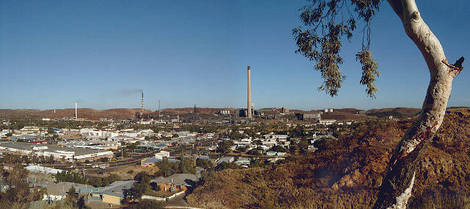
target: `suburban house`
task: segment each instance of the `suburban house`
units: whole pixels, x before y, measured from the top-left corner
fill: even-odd
[[[160,159],[160,160],[164,158],[164,157],[168,158],[170,157],[170,153],[166,151],[159,151],[161,152],[155,153],[155,158]]]
[[[223,162],[230,163],[234,162],[235,160],[236,159],[232,156],[225,156],[227,157],[222,157],[217,160],[216,161],[217,164],[219,164]]]
[[[145,158],[141,159],[141,166],[144,167],[155,167],[155,165],[159,162],[163,160],[164,159],[158,158],[152,157],[154,158]],[[179,160],[175,159],[168,159],[168,162],[173,163],[181,162]]]
[[[56,183],[44,185],[42,186],[46,188],[46,192],[43,196],[43,199],[41,200],[53,202],[51,201],[57,201],[65,199],[70,188],[73,187],[76,189],[77,193],[82,190],[86,188],[91,188],[91,186],[82,184],[67,182],[58,182],[60,183]]]
[[[143,158],[141,161],[141,166],[144,167],[155,167],[156,163],[160,161],[161,161],[161,160],[154,158]]]
[[[198,181],[198,177],[196,175],[192,174],[174,174],[168,177],[159,177],[151,181],[152,182],[157,183],[157,185],[160,189],[162,191],[168,191],[173,192],[186,191],[191,185],[188,183],[192,181],[194,182]]]
[[[135,182],[135,181],[131,180],[129,181],[117,181],[105,187],[94,188],[93,190],[90,194],[91,198],[97,200],[101,200],[102,202],[111,204],[116,205],[120,205],[122,200],[124,199],[125,193],[128,190],[132,187]]]

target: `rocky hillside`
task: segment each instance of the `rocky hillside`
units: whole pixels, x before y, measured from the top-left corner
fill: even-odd
[[[399,107],[397,108],[388,108],[376,109],[372,109],[367,111],[366,114],[370,116],[384,117],[391,116],[398,118],[402,118],[413,117],[417,115],[421,110],[422,109],[414,108],[409,108]]]
[[[0,119],[34,119],[49,118],[53,119],[70,118],[74,117],[74,108],[68,109],[56,109],[54,114],[54,110],[46,110],[24,109],[0,109]],[[97,110],[89,108],[78,108],[78,117],[91,120],[99,120],[100,118],[127,119],[135,117],[135,113],[141,111],[140,109],[120,108],[111,109],[103,110]],[[151,111],[146,110],[146,114]]]
[[[186,198],[191,205],[207,208],[356,208],[371,208],[375,201],[377,192],[383,178],[387,163],[393,149],[412,122],[408,120],[403,121],[373,122],[357,126],[351,135],[342,137],[338,140],[319,144],[320,150],[305,156],[297,156],[279,165],[241,170],[225,170],[217,173],[216,177],[199,186]],[[419,171],[413,193],[409,203],[409,208],[470,208],[470,113],[468,109],[452,109],[446,115],[444,122],[435,138],[427,146],[419,167]]]

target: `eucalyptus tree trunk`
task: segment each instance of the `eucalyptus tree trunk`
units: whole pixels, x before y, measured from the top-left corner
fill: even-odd
[[[395,151],[389,163],[389,168],[381,186],[377,202],[374,207],[378,209],[385,208],[406,208],[407,203],[411,195],[415,180],[417,169],[417,164],[426,144],[432,139],[442,123],[451,91],[453,79],[458,75],[462,68],[455,67],[447,62],[443,49],[438,39],[433,33],[421,17],[418,9],[415,0],[388,0],[389,3],[400,18],[406,33],[414,42],[421,52],[427,64],[430,74],[430,80],[427,92],[419,118],[413,124],[404,136]]]

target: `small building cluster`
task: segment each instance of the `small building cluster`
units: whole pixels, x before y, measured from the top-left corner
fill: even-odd
[[[0,153],[6,153],[22,155],[29,155],[48,157],[52,157],[57,160],[76,161],[83,162],[87,160],[95,160],[105,158],[113,158],[114,155],[112,151],[105,150],[101,150],[82,148],[74,148],[64,147],[56,145],[50,144],[40,144],[21,142],[8,142],[0,144]]]

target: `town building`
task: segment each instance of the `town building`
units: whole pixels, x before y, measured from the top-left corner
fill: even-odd
[[[5,153],[9,153],[23,155],[32,155],[48,157],[52,156],[55,160],[79,161],[94,160],[105,158],[113,158],[114,155],[112,151],[102,150],[98,150],[82,148],[78,148],[60,147],[61,146],[46,144],[48,145],[22,142],[8,142],[0,144],[0,152]]]

